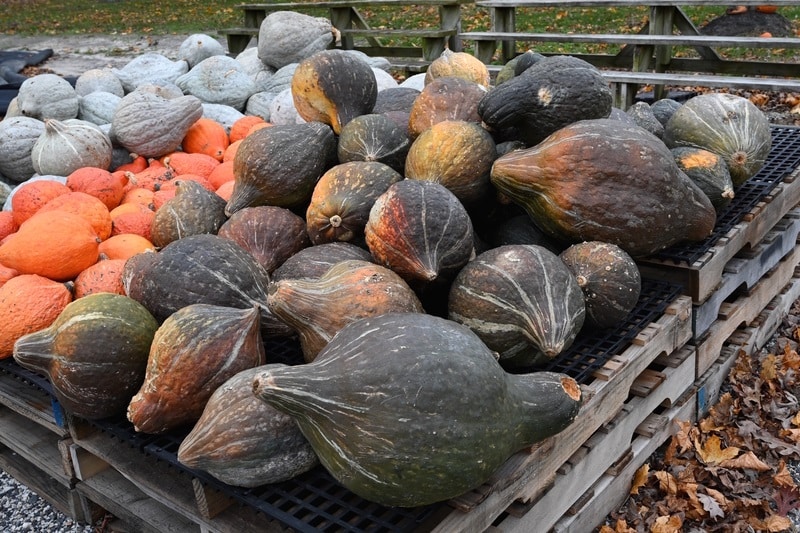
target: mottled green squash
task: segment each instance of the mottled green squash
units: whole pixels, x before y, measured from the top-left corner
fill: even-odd
[[[566,428],[577,415],[581,400],[580,386],[569,376],[547,372],[512,375],[502,370],[494,355],[472,331],[454,322],[422,313],[392,313],[360,320],[345,326],[312,363],[265,370],[254,379],[254,394],[294,417],[326,469],[347,488],[367,500],[390,506],[414,507],[448,499],[482,485],[514,453]]]
[[[689,147],[678,147],[671,150],[680,169],[708,196],[718,213],[730,203],[735,195],[733,183],[728,167],[723,158],[719,155],[701,148]]]

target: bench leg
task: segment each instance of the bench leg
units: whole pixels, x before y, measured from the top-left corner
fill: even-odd
[[[474,52],[474,56],[486,64],[490,64],[492,61],[497,48],[497,41],[475,41]]]
[[[427,61],[433,61],[441,56],[445,49],[447,40],[442,38],[423,38],[423,49],[422,51],[423,59]]]
[[[229,53],[233,55],[237,55],[246,49],[251,40],[251,39],[255,38],[257,41],[257,38],[249,35],[243,35],[227,34],[226,39]]]

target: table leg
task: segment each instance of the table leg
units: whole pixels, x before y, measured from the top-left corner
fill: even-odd
[[[461,11],[460,4],[448,4],[439,7],[440,21],[440,27],[443,29],[455,29],[456,33],[447,40],[449,49],[455,52],[461,52],[463,49],[463,45],[458,35],[461,31]]]

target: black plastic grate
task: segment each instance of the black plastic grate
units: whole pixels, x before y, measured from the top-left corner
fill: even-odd
[[[735,197],[725,209],[719,213],[713,233],[704,241],[693,243],[682,243],[668,248],[653,255],[653,258],[691,265],[707,253],[712,247],[747,215],[760,202],[773,191],[776,186],[800,166],[800,127],[771,125],[772,143],[770,152],[764,165],[757,174],[735,189]]]

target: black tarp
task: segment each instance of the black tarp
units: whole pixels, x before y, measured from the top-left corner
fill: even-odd
[[[11,101],[17,94],[21,83],[25,81],[26,77],[20,74],[25,67],[39,65],[53,55],[53,49],[46,49],[41,51],[14,51],[0,50],[0,116],[4,116]]]

